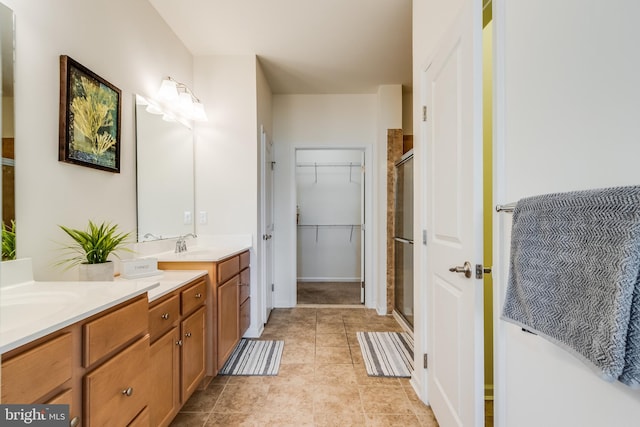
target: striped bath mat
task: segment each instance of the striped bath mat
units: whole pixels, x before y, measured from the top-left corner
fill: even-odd
[[[278,374],[284,345],[284,341],[264,340],[257,340],[241,339],[229,358],[219,373],[220,375],[247,376],[253,375],[260,376],[273,376]]]
[[[367,372],[370,376],[393,377],[410,377],[413,370],[413,339],[408,333],[388,332],[357,332],[357,336],[363,356]]]

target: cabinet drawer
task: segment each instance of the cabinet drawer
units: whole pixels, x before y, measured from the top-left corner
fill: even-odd
[[[239,293],[239,302],[242,303],[250,296],[250,268],[245,268],[247,269],[242,270],[240,274]]]
[[[239,255],[239,259],[240,267],[239,265],[240,270],[247,268],[250,264],[250,253],[249,251],[245,251]]]
[[[197,282],[197,283],[185,290],[181,292],[181,300],[182,316],[190,312],[195,308],[205,303],[206,297],[206,282],[203,278]]]
[[[72,420],[78,416],[75,410],[76,409],[73,404],[73,392],[71,389],[67,389],[46,402],[44,403],[51,405],[58,404],[62,404],[69,405],[69,420]]]
[[[147,406],[144,410],[137,415],[135,419],[127,426],[129,427],[149,427],[150,425],[150,412]]]
[[[239,321],[240,325],[240,332],[239,336],[242,337],[250,325],[250,298],[249,298],[241,304],[240,309],[240,317]]]
[[[129,423],[147,406],[149,389],[148,367],[149,363],[149,337],[145,336],[112,358],[103,365],[85,376],[84,382],[85,388],[85,415],[87,420],[86,425],[97,426],[123,426]]]
[[[72,377],[72,338],[70,332],[55,338],[12,358],[2,362],[2,386],[1,399],[2,403],[34,403],[45,395],[64,383]]]
[[[217,277],[219,285],[220,284],[224,283],[229,279],[235,275],[240,271],[240,265],[239,258],[240,257],[236,256],[229,259],[218,264],[218,273]]]
[[[137,336],[146,332],[148,328],[148,301],[145,295],[138,299],[114,311],[84,325],[83,331],[84,335],[84,366],[88,367],[105,356],[128,342]]]
[[[174,323],[180,318],[180,295],[175,295],[170,298],[154,306],[149,309],[149,332],[151,341],[153,341],[161,336],[165,331],[169,330]]]

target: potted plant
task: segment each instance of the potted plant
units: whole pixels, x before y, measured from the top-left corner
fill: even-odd
[[[2,240],[2,261],[11,260],[15,260],[16,256],[16,233],[15,235],[16,227],[15,220],[11,220],[11,224],[9,228],[3,221],[2,226],[1,238]]]
[[[63,260],[59,264],[67,264],[67,268],[79,265],[80,281],[112,281],[114,276],[114,267],[112,262],[107,259],[112,252],[118,258],[118,252],[122,251],[133,252],[126,247],[130,233],[118,233],[118,226],[105,222],[99,225],[89,220],[87,230],[72,229],[61,225],[59,227],[73,239],[73,243],[64,247],[70,257]]]

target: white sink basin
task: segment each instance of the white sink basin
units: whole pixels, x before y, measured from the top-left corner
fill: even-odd
[[[42,291],[40,292],[34,292],[10,294],[2,293],[0,296],[0,304],[1,308],[0,317],[0,331],[5,332],[19,326],[29,324],[36,324],[46,319],[55,314],[60,314],[75,309],[80,302],[80,297],[77,293],[65,291]],[[20,319],[17,324],[14,319]]]
[[[79,300],[78,293],[61,291],[52,292],[42,291],[40,292],[19,293],[11,295],[0,294],[2,307],[28,305],[32,306],[37,305],[47,305],[64,304],[73,302]]]

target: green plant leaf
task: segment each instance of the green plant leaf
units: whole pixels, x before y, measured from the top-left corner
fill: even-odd
[[[131,234],[132,233],[118,233],[118,225],[112,225],[106,222],[99,224],[89,221],[88,225],[86,230],[81,230],[73,229],[60,225],[58,226],[74,241],[72,244],[63,246],[63,250],[66,258],[59,262],[58,265],[62,265],[66,264],[68,268],[81,263],[94,264],[103,263],[108,261],[108,257],[112,254],[119,258],[118,252],[134,252],[130,249],[125,247]]]
[[[11,220],[11,224],[10,229],[3,221],[2,226],[2,260],[16,260],[16,225],[15,220]]]

